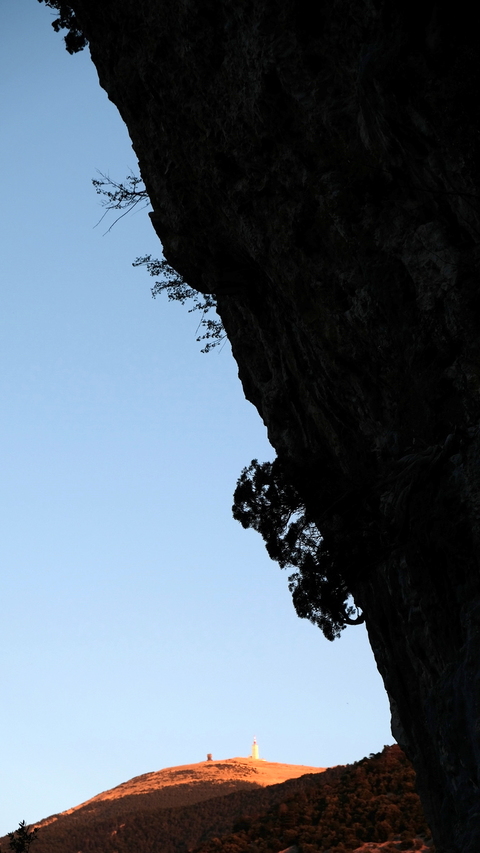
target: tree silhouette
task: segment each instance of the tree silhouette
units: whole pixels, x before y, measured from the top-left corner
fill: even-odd
[[[60,15],[51,23],[54,29],[57,33],[62,29],[66,29],[69,31],[64,38],[67,51],[71,54],[81,51],[87,44],[87,40],[80,27],[77,19],[73,11],[70,6],[60,0],[39,0],[39,2],[44,2],[47,7],[57,10]]]
[[[92,180],[96,193],[102,197],[101,205],[105,208],[105,212],[97,224],[100,224],[110,211],[122,210],[122,212],[107,229],[107,234],[119,220],[128,213],[132,211],[138,204],[142,203],[146,208],[150,203],[147,191],[140,176],[136,175],[130,171],[123,182],[118,182],[101,172],[97,170],[100,177]]]
[[[9,849],[18,853],[28,853],[31,845],[37,839],[38,829],[34,828],[31,832],[25,821],[21,821],[17,830],[8,833],[9,843]]]
[[[290,480],[286,477],[283,465],[277,457],[273,462],[259,463],[256,459],[242,471],[234,493],[233,516],[246,528],[253,528],[262,535],[269,556],[283,568],[295,568],[294,573],[289,576],[289,586],[297,614],[317,625],[329,640],[336,639],[347,625],[359,624],[365,620],[349,602],[350,592],[337,560],[333,558],[325,539],[321,534],[314,519],[309,516],[304,503]]]

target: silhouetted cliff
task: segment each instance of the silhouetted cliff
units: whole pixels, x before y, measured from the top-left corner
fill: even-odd
[[[104,87],[127,124],[153,208],[152,220],[170,264],[195,288],[215,294],[247,398],[256,405],[287,473],[327,541],[331,571],[344,579],[365,615],[373,650],[391,702],[394,734],[414,763],[425,807],[440,851],[471,853],[480,849],[479,770],[480,652],[478,544],[480,520],[479,346],[478,207],[479,63],[476,27],[463,4],[374,0],[311,4],[302,1],[188,0],[71,0]]]

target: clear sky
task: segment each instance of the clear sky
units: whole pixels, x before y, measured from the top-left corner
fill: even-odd
[[[203,356],[195,339],[198,320],[184,308],[150,296],[151,278],[131,264],[137,255],[162,253],[145,211],[126,217],[104,236],[105,224],[94,227],[103,212],[90,182],[97,169],[121,180],[137,164],[125,126],[100,87],[87,51],[71,57],[51,27],[52,12],[34,0],[1,0],[0,11],[1,184],[2,188],[0,358],[2,476],[0,488],[1,636],[1,745],[0,836],[24,819],[31,822],[74,805],[133,776],[164,767],[204,760],[208,751],[217,759],[248,754],[254,734],[267,760],[322,766],[354,761],[392,741],[387,700],[363,628],[350,628],[332,645],[310,624],[295,617],[284,572],[268,559],[260,537],[231,519],[232,494],[239,471],[254,458],[274,458],[258,413],[244,399],[229,347]]]

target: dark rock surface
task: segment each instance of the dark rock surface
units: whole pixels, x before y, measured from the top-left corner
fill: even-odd
[[[439,850],[453,853],[480,851],[479,743],[480,707],[480,592],[477,554],[480,528],[479,329],[480,325],[478,155],[480,70],[477,31],[463,4],[372,0],[319,3],[265,0],[70,0],[90,45],[101,83],[127,123],[153,207],[152,219],[168,260],[193,287],[216,295],[245,391],[267,425],[271,441],[331,543],[358,604],[364,609],[370,640],[392,704],[394,734],[415,765],[425,809]]]

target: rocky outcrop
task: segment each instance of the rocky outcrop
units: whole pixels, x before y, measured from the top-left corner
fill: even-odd
[[[479,318],[478,82],[480,70],[475,23],[443,3],[376,0],[311,4],[301,1],[190,0],[71,0],[104,87],[127,124],[153,208],[152,219],[168,261],[195,289],[215,294],[245,391],[267,425],[271,442],[315,518],[365,617],[375,657],[391,701],[394,734],[415,765],[424,805],[440,851],[470,853],[480,850],[479,760],[480,672],[478,540],[480,531]]]

